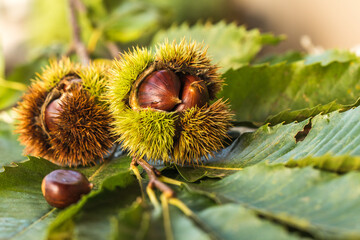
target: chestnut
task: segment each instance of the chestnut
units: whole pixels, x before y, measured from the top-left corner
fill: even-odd
[[[48,203],[52,206],[58,208],[64,208],[72,204],[77,202],[82,196],[90,192],[93,186],[83,174],[76,171],[70,170],[63,170],[61,169],[53,171],[44,177],[41,187],[43,195]]]
[[[62,109],[61,106],[61,99],[55,99],[46,107],[45,114],[45,122],[46,126],[49,131],[53,131],[55,129],[56,119],[56,118],[60,113]]]
[[[196,106],[200,108],[202,107],[209,102],[209,93],[206,85],[204,81],[199,78],[199,77],[187,74],[181,76],[180,79],[182,83],[183,87],[182,88],[181,97],[182,103],[180,104],[176,107],[176,111],[182,111]]]
[[[159,70],[152,73],[143,80],[139,87],[138,94],[138,102],[140,107],[144,108],[149,107],[160,110],[167,111],[171,111],[177,104],[181,103],[179,96],[181,85],[179,78],[177,77],[175,73],[169,70]]]
[[[153,72],[142,80],[138,87],[137,94],[137,103],[140,108],[145,108],[149,107],[155,109],[165,111],[182,111],[196,106],[200,108],[209,102],[210,99],[208,90],[204,80],[201,80],[198,76],[194,76],[189,74],[180,74],[176,75],[172,70],[159,70]]]

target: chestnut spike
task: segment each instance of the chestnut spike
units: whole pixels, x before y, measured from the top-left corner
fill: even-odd
[[[179,78],[175,74],[175,73],[169,70],[160,70],[152,73],[143,80],[139,87],[138,92],[138,103],[141,108],[151,107],[152,108],[165,111],[171,111],[174,107],[182,102],[179,98],[179,96],[181,85]]]
[[[196,76],[191,75],[187,74],[188,75],[183,75],[180,77],[181,83],[182,81],[183,86],[181,94],[182,103],[177,106],[175,110],[178,111],[182,111],[196,106],[200,108],[207,104],[209,101],[209,93],[207,88],[205,82]]]

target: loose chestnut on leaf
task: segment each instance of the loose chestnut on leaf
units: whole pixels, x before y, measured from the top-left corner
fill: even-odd
[[[47,202],[52,206],[58,208],[64,208],[72,204],[77,202],[83,195],[88,194],[91,190],[93,186],[84,175],[76,171],[70,170],[55,170],[50,173],[44,177],[41,187],[43,195]]]
[[[108,96],[112,113],[114,117],[114,134],[120,136],[118,139],[134,159],[141,158],[148,160],[170,162],[181,164],[196,164],[203,157],[207,157],[223,147],[223,142],[231,125],[232,115],[227,102],[221,99],[215,100],[216,93],[222,88],[223,80],[217,71],[218,67],[211,64],[210,60],[206,55],[206,50],[195,42],[189,43],[184,40],[178,44],[174,43],[170,44],[166,42],[158,47],[154,55],[149,51],[143,48],[134,48],[132,52],[124,53],[120,60],[116,60],[110,76]]]
[[[112,118],[108,109],[108,105],[104,98],[104,94],[106,85],[108,68],[103,64],[92,64],[89,66],[82,66],[74,64],[68,59],[63,59],[60,61],[51,61],[49,66],[33,81],[27,93],[23,96],[16,109],[18,113],[16,131],[19,135],[19,140],[21,144],[25,145],[25,154],[32,155],[45,158],[59,165],[66,166],[90,165],[95,163],[108,153],[113,144],[113,138],[111,134],[111,126]]]

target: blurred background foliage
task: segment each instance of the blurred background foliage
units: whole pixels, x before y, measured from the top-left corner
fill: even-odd
[[[174,0],[170,1],[166,0],[84,0],[78,2],[78,20],[81,30],[81,36],[90,54],[92,59],[103,58],[114,58],[120,51],[124,51],[133,46],[148,46],[151,42],[153,37],[159,30],[167,28],[175,24],[185,23],[192,25],[200,21],[218,22],[222,18],[229,22],[235,19],[228,16],[229,6],[228,1],[218,0],[204,0],[192,1]],[[6,65],[2,49],[0,46],[0,109],[7,109],[13,106],[37,72],[47,63],[49,58],[59,57],[63,55],[69,55],[76,60],[77,56],[73,52],[71,26],[69,22],[69,16],[68,1],[30,0],[32,1],[17,0],[18,4],[28,4],[24,6],[19,5],[19,9],[26,7],[26,20],[22,19],[23,27],[26,31],[24,39],[14,52],[18,57],[11,56],[7,58]],[[0,0],[0,11],[6,13],[6,0]],[[3,39],[13,37],[3,35]]]
[[[78,19],[81,29],[81,37],[93,59],[104,58],[111,59],[118,55],[118,52],[125,51],[133,46],[154,46],[158,42],[169,36],[177,39],[184,34],[190,33],[198,41],[203,33],[211,36],[207,40],[216,42],[218,48],[210,48],[209,53],[216,59],[224,59],[222,66],[224,72],[228,69],[248,62],[273,64],[284,61],[290,62],[303,59],[309,63],[326,58],[330,55],[338,60],[351,58],[350,53],[326,52],[318,57],[306,57],[307,53],[315,54],[323,52],[327,48],[337,47],[349,49],[357,44],[360,31],[350,26],[360,20],[360,15],[353,11],[360,3],[352,0],[346,0],[340,5],[336,0],[329,0],[324,10],[322,0],[296,1],[278,0],[271,3],[265,0],[170,0],[78,0]],[[51,58],[68,55],[77,60],[73,50],[71,26],[69,22],[68,0],[49,1],[45,0],[0,0],[0,110],[8,110],[13,106],[25,90],[30,81]],[[282,42],[283,38],[274,36],[259,33],[270,31],[277,35],[285,33],[288,39]],[[301,39],[301,36],[308,34],[319,45],[312,45],[307,38]],[[265,44],[279,44],[275,47],[262,49]],[[220,23],[212,28],[206,28],[208,23]],[[252,59],[261,50],[260,58]],[[232,43],[223,39],[233,39]],[[257,41],[258,45],[251,45]],[[242,28],[236,27],[245,24]]]

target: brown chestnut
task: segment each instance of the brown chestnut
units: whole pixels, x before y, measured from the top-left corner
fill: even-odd
[[[139,87],[138,94],[138,102],[140,107],[144,108],[149,107],[160,110],[167,111],[171,111],[177,104],[181,103],[179,96],[181,85],[179,78],[177,77],[175,73],[169,70],[160,70],[152,73],[143,80]]]
[[[188,75],[182,75],[180,78],[181,82],[183,86],[182,88],[181,97],[182,103],[177,106],[175,110],[178,111],[182,111],[195,106],[199,107],[203,106],[209,102],[209,95],[207,87],[204,81],[199,78],[199,77],[187,74]]]
[[[53,131],[55,129],[56,121],[57,116],[58,116],[62,109],[61,106],[61,99],[55,99],[46,107],[45,114],[45,122],[46,126],[49,131]]]
[[[58,208],[64,208],[72,204],[77,202],[81,197],[81,196],[90,192],[93,186],[87,179],[83,174],[76,171],[70,170],[55,170],[50,173],[44,177],[41,187],[43,195],[48,203],[52,206]]]

